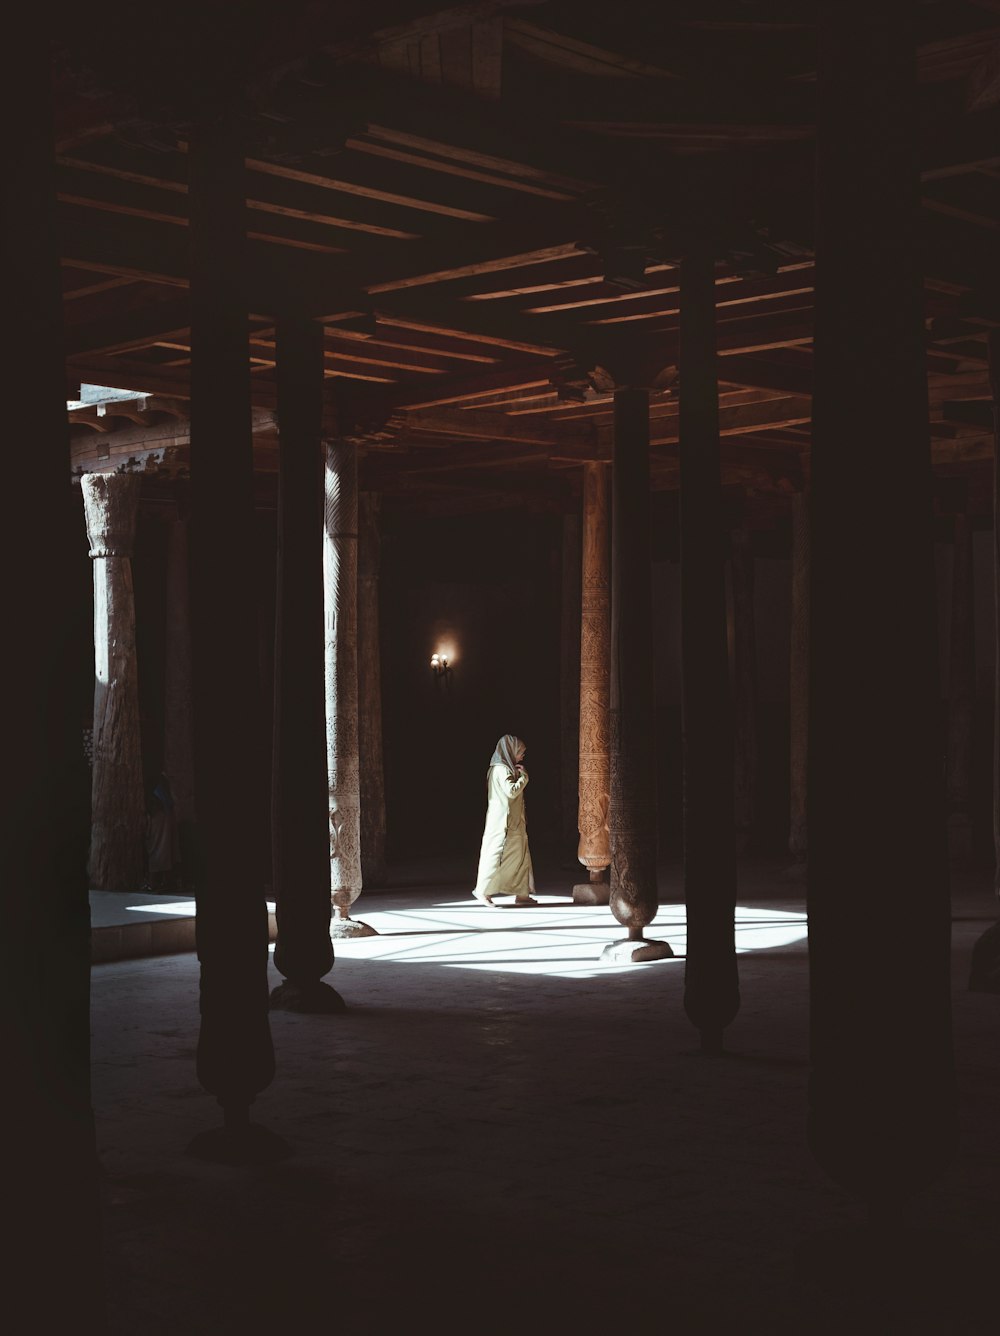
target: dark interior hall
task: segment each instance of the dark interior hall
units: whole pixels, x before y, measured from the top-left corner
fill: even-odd
[[[1000,360],[1000,7],[992,0],[624,0],[413,1],[71,6],[46,0],[24,12],[5,75],[7,390],[6,766],[1,817],[10,978],[3,1036],[11,1203],[4,1306],[15,1332],[251,1333],[328,1323],[345,1332],[751,1332],[846,1336],[983,1336],[996,1328],[1000,792],[997,409]]]

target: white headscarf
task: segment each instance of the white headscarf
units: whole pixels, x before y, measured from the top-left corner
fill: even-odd
[[[490,767],[497,765],[506,767],[511,773],[515,772],[517,763],[516,757],[520,749],[525,745],[522,740],[513,735],[508,734],[500,738],[490,761]]]

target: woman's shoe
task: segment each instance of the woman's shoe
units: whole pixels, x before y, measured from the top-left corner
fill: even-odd
[[[488,906],[493,906],[493,899],[488,895],[474,890],[472,894],[474,899]]]
[[[513,903],[513,907],[537,907],[538,901],[529,896],[517,896]]]

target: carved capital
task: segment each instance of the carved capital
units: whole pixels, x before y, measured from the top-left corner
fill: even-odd
[[[141,482],[140,475],[132,473],[89,473],[80,478],[91,558],[131,557],[134,545],[136,521]]]
[[[626,348],[604,349],[596,356],[588,372],[588,379],[593,388],[600,393],[610,393],[620,389],[645,389],[651,391],[662,391],[670,389],[678,378],[677,347],[643,348],[631,346]]]

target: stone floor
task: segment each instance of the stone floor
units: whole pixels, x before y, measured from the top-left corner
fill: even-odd
[[[198,963],[189,952],[96,964],[93,973],[95,1102],[105,1183],[107,1268],[113,1336],[192,1336],[325,1329],[352,1336],[401,1333],[760,1333],[985,1336],[996,1331],[995,1261],[1000,1240],[1000,997],[966,991],[970,945],[997,913],[988,875],[961,878],[954,900],[955,1022],[963,1133],[953,1168],[911,1205],[912,1274],[940,1271],[945,1293],[930,1305],[902,1291],[877,1311],[846,1272],[820,1285],[806,1280],[796,1250],[822,1237],[854,1239],[861,1212],[817,1169],[804,1144],[807,968],[801,884],[778,867],[756,865],[742,872],[738,934],[743,1004],[724,1059],[701,1059],[682,1009],[682,960],[618,968],[599,964],[600,948],[620,934],[607,912],[568,905],[570,874],[555,867],[539,874],[540,909],[510,912],[471,904],[461,868],[439,864],[398,869],[392,890],[366,893],[356,911],[382,935],[339,945],[334,980],[351,1007],[342,1017],[271,1015],[279,1074],[254,1107],[255,1120],[289,1140],[294,1156],[270,1167],[242,1170],[204,1164],[184,1154],[191,1137],[218,1122],[218,1110],[195,1080]],[[664,902],[656,933],[683,951],[683,915]],[[663,869],[663,901],[679,900],[678,870]]]

